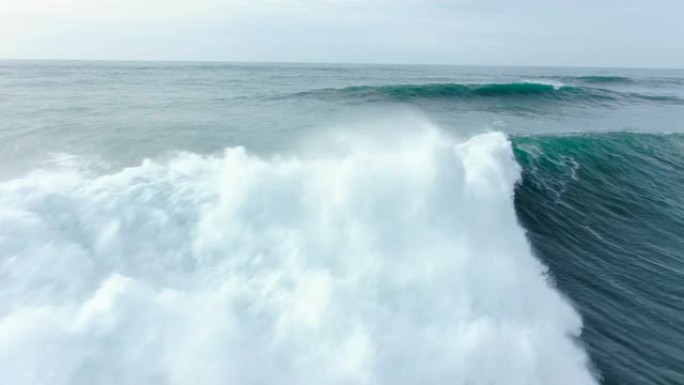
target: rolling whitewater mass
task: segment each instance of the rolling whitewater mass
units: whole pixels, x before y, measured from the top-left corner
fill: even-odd
[[[684,71],[562,68],[110,62],[2,61],[0,69],[0,384],[378,384],[647,385],[684,383]]]

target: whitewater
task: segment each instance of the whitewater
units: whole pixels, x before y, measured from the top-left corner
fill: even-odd
[[[340,131],[325,151],[287,155],[258,155],[236,145],[217,155],[185,153],[104,172],[76,156],[0,183],[0,384],[451,384],[571,385],[596,384],[588,358],[578,340],[583,322],[567,299],[554,288],[545,266],[536,259],[517,219],[512,197],[521,172],[506,135],[495,131],[459,139],[424,121],[394,132],[391,140],[361,131]]]

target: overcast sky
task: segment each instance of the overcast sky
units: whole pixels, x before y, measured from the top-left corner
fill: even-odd
[[[0,57],[11,58],[158,60],[407,63],[637,67],[665,67],[684,68],[684,0],[318,0],[0,0]]]

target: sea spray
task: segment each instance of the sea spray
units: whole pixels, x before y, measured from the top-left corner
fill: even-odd
[[[256,157],[240,147],[227,149],[222,157],[181,154],[167,162],[150,161],[107,175],[90,175],[78,167],[39,171],[0,185],[0,382],[6,384],[229,384],[556,384],[594,384],[585,352],[574,342],[582,327],[578,314],[546,280],[544,267],[534,258],[514,212],[513,192],[520,173],[507,138],[501,133],[483,134],[462,142],[451,139],[426,123],[388,145],[371,137],[349,138],[346,149],[320,157]]]

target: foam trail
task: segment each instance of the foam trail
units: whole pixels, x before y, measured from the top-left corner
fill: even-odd
[[[38,172],[0,185],[0,384],[410,384],[594,384],[584,351],[573,342],[581,327],[580,317],[544,279],[544,267],[532,256],[522,228],[517,223],[511,196],[520,173],[507,139],[499,133],[481,135],[459,144],[443,136],[433,128],[413,128],[415,132],[389,146],[369,140],[327,157],[259,159],[240,148],[228,149],[221,158],[185,154],[165,163],[148,162],[110,175],[93,176],[74,169]]]

